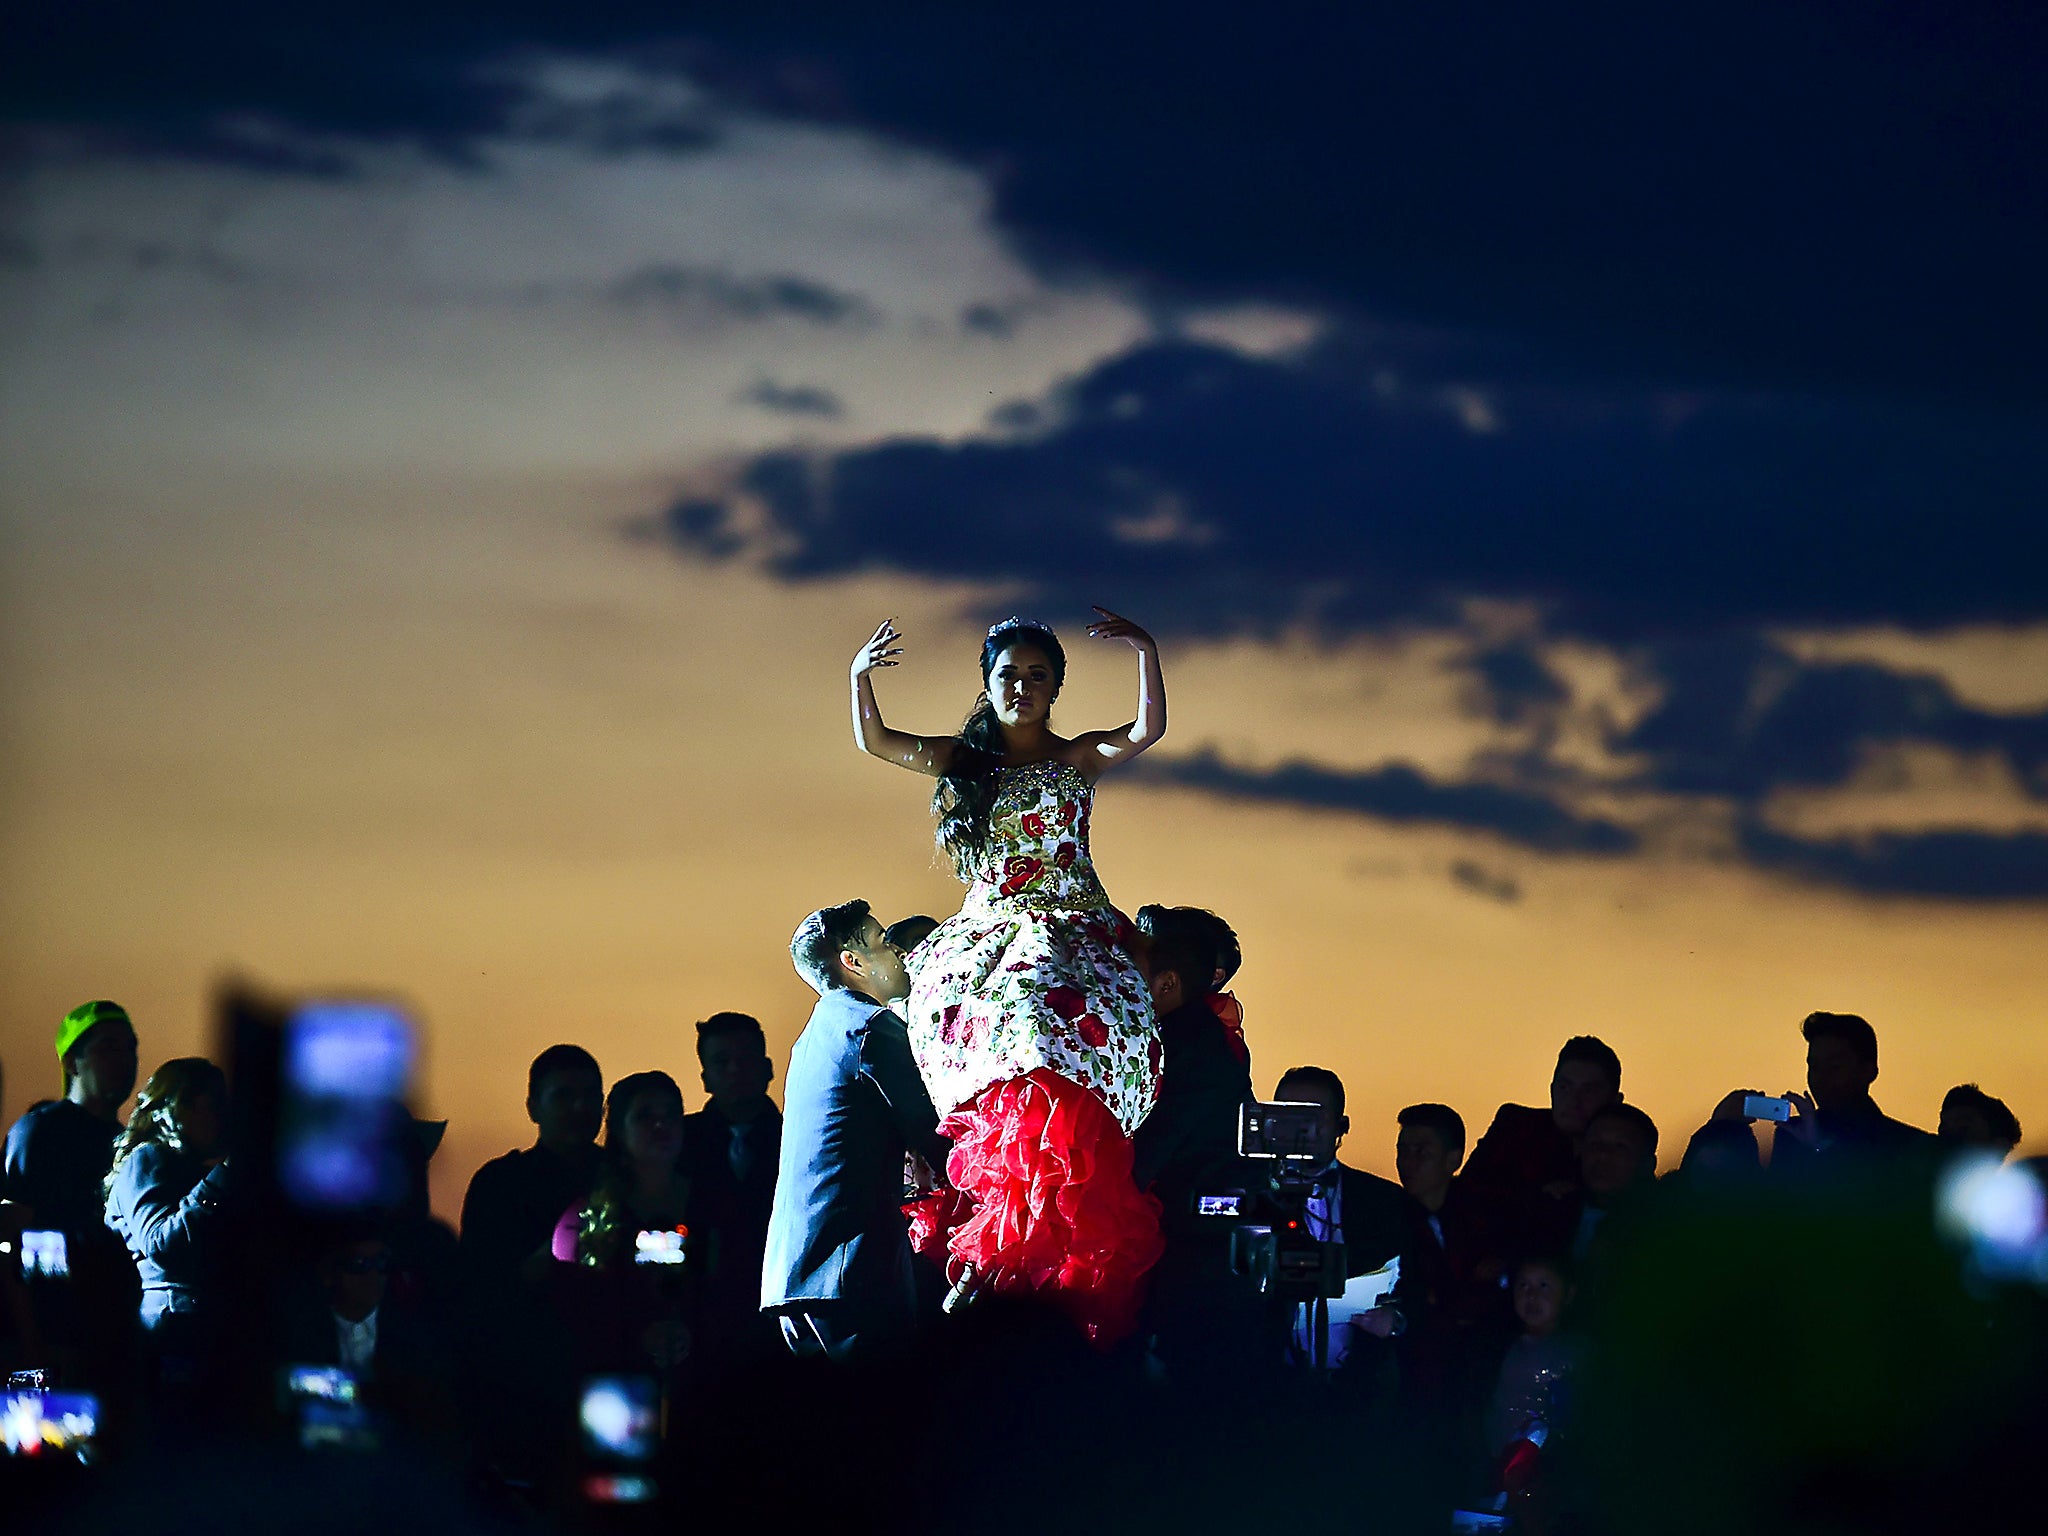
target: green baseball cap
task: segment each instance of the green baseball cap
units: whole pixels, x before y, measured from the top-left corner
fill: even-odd
[[[60,1062],[84,1034],[102,1023],[117,1022],[133,1030],[132,1023],[125,1009],[113,1001],[97,1000],[82,1004],[70,1011],[58,1026],[55,1040],[56,1052]]]

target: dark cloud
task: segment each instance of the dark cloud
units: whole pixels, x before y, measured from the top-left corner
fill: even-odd
[[[1805,663],[1760,638],[1735,636],[1666,643],[1651,651],[1651,662],[1665,689],[1659,704],[1615,743],[1621,751],[1646,754],[1654,764],[1650,780],[1665,791],[1721,796],[1752,806],[1781,787],[1826,788],[1844,784],[1875,747],[1929,744],[1964,753],[1991,753],[2004,758],[2027,793],[2048,800],[2048,711],[2003,713],[1979,709],[1961,702],[1944,679],[1928,674],[1903,674],[1866,662]]]
[[[891,440],[799,466],[771,453],[756,464],[749,485],[774,524],[777,571],[794,579],[889,567],[912,575],[1017,582],[1038,605],[1075,613],[1110,590],[1161,628],[1188,632],[1312,622],[1339,630],[1443,613],[1452,600],[1479,593],[1545,604],[1553,629],[1623,640],[1784,624],[1945,623],[2048,615],[2047,434],[2020,420],[1963,418],[1942,410],[1734,400],[1698,401],[1676,416],[1655,403],[1504,387],[1492,399],[1498,430],[1475,432],[1425,371],[1390,388],[1372,383],[1353,351],[1335,344],[1299,361],[1258,360],[1210,346],[1167,342],[1111,359],[1062,389],[1036,433],[992,441]],[[1505,706],[1523,707],[1549,686],[1526,658],[1504,650],[1486,663]]]
[[[753,321],[787,316],[821,326],[869,324],[875,316],[871,306],[860,296],[801,276],[783,273],[740,277],[718,268],[663,263],[641,267],[622,276],[607,288],[605,297],[619,306],[635,308],[699,304],[739,319]]]
[[[844,404],[836,394],[822,387],[805,385],[786,386],[764,378],[738,396],[740,402],[754,405],[779,414],[834,419],[844,416]]]
[[[1913,832],[1884,832],[1829,839],[1802,839],[1753,822],[1742,829],[1741,850],[1757,864],[1817,882],[1873,894],[1992,900],[2040,899],[2048,896],[2048,832],[2024,831],[2005,833],[1955,828]]]
[[[1132,767],[1135,781],[1190,787],[1226,799],[1356,814],[1390,822],[1434,824],[1481,832],[1545,852],[1602,855],[1627,854],[1639,845],[1635,832],[1611,820],[1579,815],[1545,795],[1486,783],[1447,783],[1434,780],[1410,765],[1397,763],[1365,771],[1339,771],[1295,761],[1266,771],[1233,766],[1208,748],[1184,757],[1148,756]]]
[[[516,123],[532,94],[492,63],[551,51],[683,71],[757,107],[876,129],[991,169],[997,218],[1043,263],[1114,270],[1164,299],[1273,299],[1480,335],[1531,348],[1548,366],[1670,382],[2041,402],[2048,308],[2037,273],[2047,268],[2048,11],[2015,3],[1844,7],[1825,0],[1616,0],[1509,11],[1473,3],[1285,9],[1045,0],[1026,28],[1002,8],[617,3],[577,7],[450,0],[273,6],[201,0],[106,20],[93,6],[47,7],[0,58],[0,99],[9,122],[85,126],[171,152],[204,152],[253,119],[307,133],[407,139],[452,150]],[[629,101],[609,109],[628,140],[641,126]],[[688,121],[656,125],[694,149]]]

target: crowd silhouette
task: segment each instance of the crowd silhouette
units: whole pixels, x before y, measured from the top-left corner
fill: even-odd
[[[696,1026],[701,1094],[654,1070],[607,1079],[588,1050],[557,1044],[530,1063],[524,1104],[535,1138],[477,1170],[454,1233],[428,1209],[425,1177],[443,1127],[405,1118],[389,1133],[406,1175],[391,1195],[278,1237],[237,1138],[246,1064],[175,1058],[154,1069],[122,1120],[139,1061],[136,1028],[114,1002],[83,1004],[56,1031],[65,1094],[29,1109],[7,1134],[0,1354],[9,1373],[10,1471],[71,1457],[50,1405],[93,1404],[95,1464],[29,1495],[117,1510],[145,1484],[217,1515],[221,1495],[199,1476],[231,1447],[254,1458],[237,1475],[285,1489],[346,1480],[342,1509],[380,1493],[407,1522],[681,1528],[711,1516],[775,1530],[838,1516],[899,1528],[1224,1529],[1292,1510],[1351,1529],[1708,1530],[1751,1516],[1802,1530],[1987,1529],[2036,1501],[2022,1448],[2043,1404],[2048,1272],[2038,1163],[2011,1162],[2021,1129],[2007,1105],[1972,1083],[1950,1091],[1929,1134],[1879,1109],[1877,1033],[1860,1016],[1816,1011],[1804,1018],[1805,1092],[1732,1091],[1674,1158],[1653,1117],[1623,1095],[1622,1061],[1591,1035],[1564,1041],[1546,1091],[1498,1108],[1474,1142],[1457,1107],[1420,1097],[1386,1127],[1353,1126],[1340,1076],[1315,1064],[1262,1071],[1242,1009],[1221,989],[1243,957],[1222,919],[1187,908],[1141,908],[1136,950],[1167,1027],[1159,1104],[1135,1139],[1135,1181],[1158,1205],[1159,1236],[1135,1326],[1106,1345],[1056,1300],[959,1287],[929,1244],[910,1257],[920,1218],[949,1197],[945,1145],[905,1044],[891,1060],[860,1024],[890,1003],[928,918],[884,927],[859,903],[815,914],[806,964],[857,1065],[807,1041],[788,1065],[784,1120],[761,1024],[743,1012],[715,1012]],[[799,1121],[832,1092],[844,1136],[873,1138],[890,1176],[860,1193],[856,1238],[813,1242],[833,1201]],[[1259,1092],[1308,1115],[1327,1153],[1275,1204],[1273,1164],[1240,1155],[1240,1123]],[[1243,1260],[1260,1209],[1292,1213],[1337,1280],[1313,1293]],[[1397,1182],[1349,1166],[1340,1148],[1392,1141]],[[892,1097],[873,1126],[840,1088],[866,1073]],[[1046,1467],[1019,1503],[1007,1468]]]

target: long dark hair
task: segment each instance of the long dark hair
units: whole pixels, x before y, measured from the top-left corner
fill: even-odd
[[[983,643],[980,662],[982,690],[956,736],[960,745],[935,790],[931,809],[938,818],[936,841],[962,882],[971,882],[988,838],[1002,744],[999,724],[988,690],[989,677],[1002,652],[1017,644],[1028,644],[1044,652],[1052,669],[1055,693],[1063,685],[1066,663],[1063,649],[1053,631],[1041,624],[1014,618],[992,628]]]
[[[178,1104],[193,1093],[212,1092],[226,1105],[227,1080],[221,1068],[205,1058],[176,1058],[163,1063],[152,1073],[137,1096],[135,1106],[116,1141],[111,1167],[103,1182],[103,1191],[111,1195],[120,1169],[127,1157],[141,1146],[151,1144],[176,1147],[173,1123]]]
[[[619,1252],[629,1214],[634,1175],[626,1151],[624,1124],[636,1100],[655,1094],[672,1097],[680,1109],[684,1102],[679,1085],[665,1072],[649,1071],[625,1076],[614,1083],[606,1099],[604,1135],[601,1153],[602,1169],[594,1190],[578,1216],[578,1262],[600,1268],[612,1262]]]

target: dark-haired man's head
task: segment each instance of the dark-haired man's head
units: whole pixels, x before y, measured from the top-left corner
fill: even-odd
[[[105,1120],[116,1120],[120,1107],[134,1091],[139,1069],[137,1038],[126,1010],[112,1001],[96,999],[71,1010],[57,1028],[55,1045],[64,1079],[64,1097]]]
[[[2017,1147],[2022,1135],[2021,1127],[2012,1110],[2001,1100],[1986,1093],[1973,1083],[1955,1086],[1945,1096],[1941,1106],[1937,1135],[1943,1143],[1956,1148],[1979,1148],[2007,1156]]]
[[[1650,1116],[1633,1105],[1617,1102],[1598,1110],[1587,1124],[1580,1143],[1580,1178],[1589,1199],[1597,1204],[1655,1179],[1658,1131]]]
[[[1552,1117],[1559,1128],[1575,1139],[1582,1135],[1596,1112],[1621,1100],[1621,1067],[1617,1053],[1596,1037],[1580,1036],[1569,1039],[1560,1050],[1550,1089]]]
[[[872,914],[866,901],[856,900],[809,914],[791,938],[791,958],[800,976],[821,996],[835,989],[853,990],[879,1003],[892,1004],[908,996],[909,980],[902,955],[888,944],[882,924]]]
[[[907,958],[939,925],[939,919],[920,914],[901,918],[887,927],[884,933],[885,941]]]
[[[1350,1123],[1345,1111],[1345,1089],[1341,1079],[1334,1071],[1320,1066],[1306,1065],[1288,1069],[1279,1079],[1274,1092],[1275,1099],[1284,1102],[1316,1104],[1322,1110],[1318,1128],[1318,1144],[1329,1148],[1332,1154],[1348,1132]]]
[[[1156,1011],[1162,1016],[1212,994],[1221,961],[1217,931],[1230,932],[1216,915],[1203,909],[1150,904],[1139,909],[1134,921],[1142,938],[1146,969]]]
[[[1754,1178],[1761,1172],[1761,1160],[1755,1135],[1747,1121],[1738,1118],[1710,1120],[1691,1136],[1681,1161],[1680,1170],[1688,1184],[1699,1187],[1739,1184]]]
[[[340,1233],[321,1255],[316,1272],[332,1313],[351,1322],[362,1322],[381,1307],[388,1289],[388,1277],[392,1264],[392,1251],[383,1233],[365,1230]]]
[[[1462,1118],[1449,1105],[1425,1103],[1408,1106],[1399,1112],[1395,1170],[1404,1189],[1429,1211],[1441,1209],[1464,1157],[1466,1133]]]
[[[598,1064],[589,1052],[578,1046],[558,1043],[539,1054],[530,1066],[526,1111],[538,1130],[538,1144],[559,1155],[575,1158],[591,1155],[601,1125],[604,1100],[604,1084]]]
[[[740,1012],[719,1012],[696,1024],[698,1053],[703,1085],[710,1100],[726,1118],[738,1123],[753,1119],[767,1105],[767,1089],[775,1073],[767,1053],[764,1030],[757,1019]]]
[[[1858,1111],[1869,1104],[1871,1087],[1878,1073],[1877,1040],[1872,1026],[1858,1015],[1814,1011],[1802,1023],[1802,1033],[1807,1043],[1807,1085],[1817,1107],[1835,1113]]]

